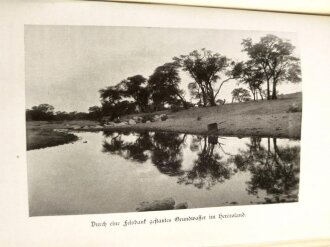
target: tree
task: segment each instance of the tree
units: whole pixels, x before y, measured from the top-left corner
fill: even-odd
[[[232,94],[232,101],[233,103],[236,99],[239,102],[244,102],[250,100],[251,97],[249,91],[243,88],[237,88],[233,90],[231,94]]]
[[[100,93],[101,102],[102,106],[102,115],[108,116],[112,119],[116,118],[122,115],[127,114],[133,113],[135,110],[135,102],[131,102],[125,99],[125,96],[127,99],[128,95],[126,86],[123,82],[114,86],[110,86],[106,88],[99,91]],[[128,90],[132,90],[131,88]]]
[[[126,97],[132,97],[135,101],[140,110],[140,111],[145,112],[147,108],[148,104],[149,96],[149,91],[144,85],[146,81],[146,77],[145,79],[142,75],[134,75],[136,76],[129,77],[121,82],[118,86],[121,90],[123,96]]]
[[[102,105],[104,104],[113,105],[117,104],[122,98],[123,91],[122,93],[121,89],[120,91],[118,86],[109,86],[109,87],[99,90]]]
[[[209,105],[214,106],[216,105],[216,98],[220,91],[224,83],[232,79],[235,79],[236,72],[236,68],[235,63],[230,61],[227,57],[223,56],[218,53],[213,53],[211,50],[202,49],[199,51],[195,50],[187,55],[182,55],[179,57],[175,57],[173,60],[180,64],[183,70],[188,72],[200,89],[200,94],[203,105],[205,106]],[[221,80],[220,84],[217,88],[216,84]],[[225,79],[221,79],[221,77],[225,77]]]
[[[39,104],[41,105],[31,107],[31,110],[27,109],[26,112],[26,119],[29,121],[49,121],[54,119],[54,108],[52,105],[46,104]]]
[[[251,60],[244,63],[242,62],[240,63],[242,67],[240,71],[239,82],[244,84],[247,85],[253,96],[253,100],[259,99],[258,98],[258,92],[260,96],[263,101],[263,96],[262,85],[265,81],[266,80],[263,72],[261,68],[254,65],[251,61]]]
[[[90,119],[95,120],[100,120],[102,117],[102,108],[98,106],[91,106],[93,107],[89,107],[88,111],[89,111],[88,115]]]
[[[153,73],[149,78],[148,83],[148,87],[151,93],[151,97],[153,101],[156,106],[162,105],[166,103],[170,105],[177,104],[175,103],[179,102],[186,108],[188,108],[188,105],[183,95],[183,90],[179,90],[179,84],[181,80],[179,76],[178,67],[179,69],[179,64],[174,62],[171,63],[165,63],[164,65],[157,67]]]
[[[260,39],[259,43],[253,43],[251,38],[245,39],[242,42],[243,47],[243,51],[247,52],[250,59],[250,63],[256,67],[261,69],[264,75],[265,79],[267,83],[267,99],[277,99],[276,87],[279,83],[285,81],[295,83],[300,82],[301,80],[300,59],[292,55],[293,54],[295,47],[288,41],[280,38],[274,35],[268,34]],[[272,83],[272,97],[270,94],[270,83]]]

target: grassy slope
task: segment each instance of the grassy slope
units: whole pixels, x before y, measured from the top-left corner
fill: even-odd
[[[207,124],[215,122],[219,124],[219,135],[252,136],[270,136],[283,137],[300,138],[301,122],[301,112],[287,113],[290,105],[295,104],[301,107],[302,101],[301,92],[296,94],[286,95],[281,97],[277,100],[268,100],[253,102],[238,103],[212,107],[200,108],[192,108],[187,110],[183,110],[175,113],[169,113],[169,120],[162,122],[157,122],[145,124],[139,124],[132,126],[125,126],[120,128],[130,129],[139,129],[173,131],[201,134],[207,133]],[[198,116],[202,120],[197,120]]]

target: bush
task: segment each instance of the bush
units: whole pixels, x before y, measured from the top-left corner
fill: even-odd
[[[177,112],[181,110],[182,109],[178,106],[175,105],[171,106],[171,111],[173,112]]]
[[[120,123],[121,122],[119,118],[115,118],[114,121],[114,123]]]
[[[198,116],[197,119],[197,121],[200,121],[202,119],[201,116]]]
[[[302,110],[301,106],[298,106],[297,104],[294,104],[290,105],[289,109],[287,111],[288,113],[301,112]]]
[[[143,116],[142,119],[142,123],[146,123],[144,122],[149,121],[153,122],[154,120],[154,118],[152,114],[147,114]]]
[[[162,117],[161,115],[161,120],[164,121],[168,119],[168,116],[167,115],[163,115]]]

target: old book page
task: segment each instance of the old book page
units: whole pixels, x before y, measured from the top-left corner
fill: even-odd
[[[266,11],[288,13],[312,14],[325,15],[330,15],[330,5],[329,1],[325,0],[317,0],[313,1],[305,0],[292,0],[288,1],[282,0],[269,0],[265,1],[251,0],[246,0],[242,1],[238,0],[198,0],[133,0],[130,2],[145,3],[172,4],[176,5],[197,6],[213,7],[234,9],[249,10]],[[113,2],[127,2],[124,0],[117,0]]]
[[[2,115],[0,193],[0,246],[202,246],[273,245],[303,246],[310,241],[317,246],[326,246],[330,233],[329,167],[328,163],[329,129],[329,87],[328,78],[330,47],[330,17],[194,7],[77,1],[57,2],[28,1],[24,2],[3,2],[0,12],[0,70]]]

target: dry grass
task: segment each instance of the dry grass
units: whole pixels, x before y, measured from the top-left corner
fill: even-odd
[[[169,118],[165,121],[140,124],[132,126],[126,126],[116,127],[116,129],[141,130],[168,131],[201,134],[207,134],[207,125],[210,123],[218,123],[218,135],[243,136],[268,136],[281,137],[300,138],[301,122],[301,112],[287,113],[288,110],[293,103],[301,107],[301,92],[296,94],[286,95],[281,97],[277,100],[266,100],[262,101],[228,104],[219,106],[200,108],[193,108],[173,113],[168,113]]]

